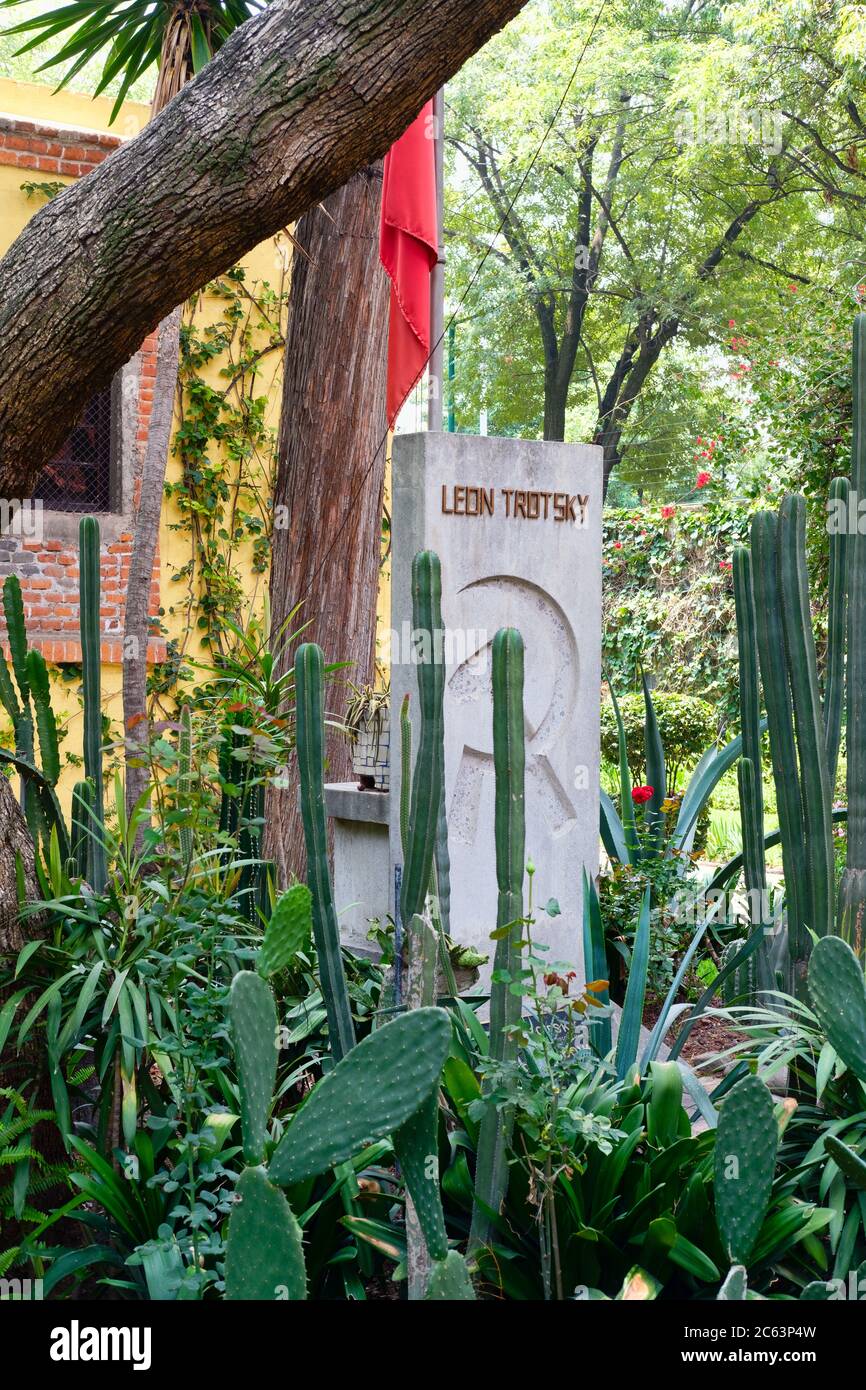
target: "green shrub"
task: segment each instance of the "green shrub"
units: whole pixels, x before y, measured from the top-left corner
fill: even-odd
[[[709,702],[695,696],[653,691],[653,702],[665,751],[667,787],[669,795],[675,791],[680,773],[695,766],[708,746],[716,741],[717,733],[715,710]],[[624,696],[619,702],[626,733],[627,753],[634,783],[641,784],[645,781],[644,721],[645,709],[642,693]],[[618,760],[617,729],[612,703],[604,701],[601,708],[601,749],[604,758],[614,766]]]

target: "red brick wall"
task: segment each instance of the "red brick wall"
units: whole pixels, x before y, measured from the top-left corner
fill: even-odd
[[[78,177],[89,172],[122,142],[119,136],[65,129],[24,119],[0,116],[0,164],[43,173]]]
[[[51,512],[45,512],[42,540],[0,534],[0,582],[9,572],[19,574],[29,637],[50,662],[80,662],[77,543],[52,538]],[[25,170],[39,173],[47,182],[52,175],[82,176],[96,167],[122,140],[117,136],[59,128],[34,121],[0,116],[0,164],[20,169],[25,183]],[[104,543],[101,556],[102,609],[102,660],[114,663],[122,660],[125,597],[132,547],[132,530]],[[149,335],[141,349],[133,483],[133,510],[137,509],[156,370],[156,334]],[[159,555],[157,551],[151,587],[151,613],[159,610]],[[164,660],[165,642],[151,638],[149,660]],[[0,612],[0,635],[5,626]]]

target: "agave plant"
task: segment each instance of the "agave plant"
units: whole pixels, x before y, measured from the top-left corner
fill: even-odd
[[[617,726],[620,798],[621,808],[619,813],[612,799],[603,787],[600,792],[600,827],[602,842],[611,861],[625,865],[637,865],[653,856],[679,857],[684,864],[693,847],[698,820],[720,780],[742,755],[743,741],[739,735],[721,748],[711,745],[700,758],[683,793],[673,831],[666,836],[663,809],[666,797],[665,751],[652,698],[646,678],[642,672],[642,684],[645,707],[644,739],[648,786],[642,790],[648,793],[639,826],[628,759],[625,728],[614,690],[610,691]]]

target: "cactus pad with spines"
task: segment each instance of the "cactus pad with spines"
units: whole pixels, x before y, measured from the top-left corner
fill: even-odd
[[[715,1146],[714,1181],[716,1220],[725,1250],[733,1263],[746,1264],[759,1234],[766,1213],[773,1181],[778,1143],[778,1129],[772,1097],[767,1087],[755,1076],[748,1076],[734,1087],[720,1109]]]
[[[846,1178],[861,1190],[866,1190],[866,1162],[847,1145],[834,1135],[827,1135],[825,1139],[825,1148],[827,1153],[835,1162]]]
[[[268,1120],[275,1080],[277,1063],[276,1014],[272,992],[263,979],[253,971],[242,971],[235,976],[230,990],[229,1011],[236,1060],[238,1065],[244,1155],[248,1162],[258,1164],[263,1160]]]
[[[306,884],[296,883],[286,890],[274,906],[258,955],[257,967],[260,974],[267,978],[290,965],[298,953],[307,949],[312,931],[312,896]]]
[[[814,1009],[830,1043],[849,1070],[862,1081],[866,1081],[866,984],[862,965],[848,944],[839,937],[828,936],[817,943],[810,958],[808,978]]]
[[[226,1253],[226,1299],[236,1301],[298,1301],[306,1299],[306,1275],[300,1227],[283,1193],[271,1184],[263,1167],[244,1169],[237,1186],[237,1204],[230,1217]]]
[[[367,1144],[398,1130],[435,1088],[450,1045],[451,1027],[446,1011],[436,1008],[422,1008],[398,1017],[363,1040],[338,1065],[321,1080],[298,1111],[270,1159],[270,1177],[285,1187],[346,1161]]]
[[[457,1251],[450,1251],[444,1259],[434,1262],[425,1297],[426,1301],[475,1301],[475,1294],[465,1261]]]
[[[418,1219],[430,1257],[436,1261],[445,1259],[448,1249],[439,1184],[438,1145],[438,1088],[434,1087],[429,1096],[409,1118],[393,1134],[394,1150]]]
[[[747,1271],[743,1265],[733,1264],[729,1270],[717,1294],[717,1301],[742,1301],[746,1299],[748,1291]]]

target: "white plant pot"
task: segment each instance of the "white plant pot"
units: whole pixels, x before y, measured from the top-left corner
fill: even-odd
[[[382,791],[389,790],[390,770],[390,720],[388,710],[381,709],[377,715],[365,716],[359,724],[353,744],[352,768],[355,775],[363,785]]]

